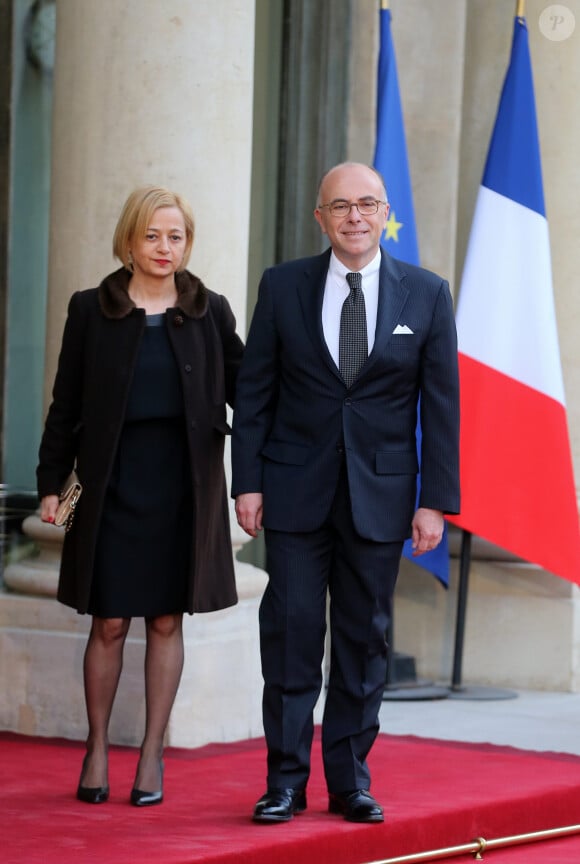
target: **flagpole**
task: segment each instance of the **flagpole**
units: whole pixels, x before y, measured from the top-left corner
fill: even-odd
[[[455,639],[451,691],[456,692],[462,690],[462,673],[463,651],[467,602],[470,565],[471,561],[471,545],[472,533],[463,529],[461,544],[459,570]]]
[[[515,16],[518,18],[525,18],[525,0],[516,0],[516,11]]]
[[[481,701],[488,700],[499,700],[516,698],[517,693],[507,689],[484,686],[463,686],[462,681],[462,667],[468,593],[470,571],[472,556],[472,532],[462,528],[462,534],[459,565],[459,577],[458,588],[454,652],[452,672],[452,678],[449,691],[449,698]]]

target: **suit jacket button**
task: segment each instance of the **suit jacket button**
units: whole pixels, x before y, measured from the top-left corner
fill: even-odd
[[[184,322],[184,319],[182,315],[178,314],[179,315],[175,315],[173,320],[174,326],[178,327],[183,326]]]
[[[185,364],[184,368],[187,373],[191,372],[192,370],[192,366],[189,364]]]
[[[348,396],[344,401],[344,405],[346,406],[350,406],[351,404],[351,400]]]

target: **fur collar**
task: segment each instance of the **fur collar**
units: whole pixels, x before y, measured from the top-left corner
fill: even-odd
[[[128,294],[128,287],[131,276],[131,272],[123,267],[105,277],[98,288],[98,296],[100,307],[106,318],[119,319],[126,317],[136,306]],[[201,318],[206,314],[208,306],[208,290],[203,284],[200,279],[188,271],[183,271],[175,275],[178,296],[176,306],[187,316],[193,318]]]

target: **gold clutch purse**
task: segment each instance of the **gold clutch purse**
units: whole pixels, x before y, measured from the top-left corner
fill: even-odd
[[[54,524],[58,526],[65,526],[65,532],[70,530],[75,513],[75,509],[82,492],[82,487],[77,475],[73,470],[59,498],[59,505],[55,515]]]

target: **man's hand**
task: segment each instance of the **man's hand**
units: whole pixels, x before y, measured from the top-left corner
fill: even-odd
[[[242,529],[252,537],[256,537],[258,533],[262,528],[263,502],[263,497],[262,493],[255,492],[251,493],[244,493],[236,497],[235,508],[238,523]]]
[[[425,508],[418,508],[414,516],[412,524],[412,540],[413,556],[418,556],[432,550],[437,547],[442,538],[444,527],[444,519],[442,511]]]

